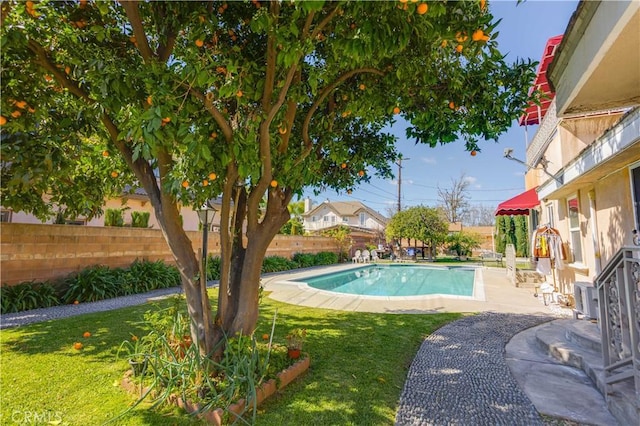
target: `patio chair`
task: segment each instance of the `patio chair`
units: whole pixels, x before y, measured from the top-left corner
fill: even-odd
[[[361,252],[360,250],[356,250],[353,257],[352,258],[352,262],[354,263],[358,263],[362,261],[362,257]]]
[[[371,260],[374,262],[379,260],[379,257],[376,250],[372,250],[371,253]]]
[[[365,263],[370,262],[371,258],[369,250],[367,250],[365,249],[362,253],[362,262]]]

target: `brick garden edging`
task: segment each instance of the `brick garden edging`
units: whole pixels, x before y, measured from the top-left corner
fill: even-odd
[[[277,379],[272,379],[259,386],[256,391],[256,397],[258,406],[277,391],[281,390],[307,370],[310,365],[310,357],[306,353],[304,358],[298,361],[285,370],[277,374]],[[205,420],[209,423],[216,426],[222,426],[225,410],[221,408],[197,414],[197,417]],[[141,388],[131,380],[131,372],[128,371],[122,381],[122,387],[130,393],[134,393],[140,396],[144,395],[150,388]],[[201,408],[201,404],[195,404],[189,401],[185,401],[181,398],[174,395],[170,401],[189,413],[195,413]],[[253,402],[247,408],[247,403],[245,399],[240,399],[238,402],[230,405],[227,410],[230,414],[236,417],[240,417],[247,409],[253,408]]]

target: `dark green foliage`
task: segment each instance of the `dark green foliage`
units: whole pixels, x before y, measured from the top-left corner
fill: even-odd
[[[113,226],[120,227],[124,226],[123,209],[106,209],[105,214],[105,226]]]
[[[519,215],[514,217],[515,226],[516,250],[516,255],[520,257],[526,257],[529,255],[528,226],[528,216]]]
[[[215,256],[209,255],[207,261],[207,280],[220,280],[221,264],[221,259],[219,256]]]
[[[311,267],[316,265],[316,255],[307,253],[295,253],[292,257],[292,261],[296,263],[300,268],[304,268]]]
[[[298,266],[294,262],[284,257],[280,256],[266,256],[263,261],[262,267],[261,271],[264,273],[284,271],[294,269]]]
[[[115,297],[122,294],[120,287],[121,281],[117,278],[122,276],[121,272],[115,271],[104,265],[96,265],[85,269],[66,279],[65,284],[69,287],[63,297],[63,301],[67,303],[96,301]]]
[[[330,252],[320,252],[316,254],[316,264],[319,265],[329,265],[334,264],[338,262],[338,256],[336,253]]]
[[[141,228],[148,228],[148,225],[150,216],[150,212],[142,212],[132,211],[131,214],[132,221],[131,225],[132,227]]]
[[[496,252],[505,254],[506,242],[507,226],[508,216],[497,216],[496,221],[496,236],[495,240],[496,244]]]
[[[128,276],[131,280],[131,285],[133,289],[133,293],[141,293],[156,289],[178,286],[180,283],[180,276],[178,270],[173,267],[169,267],[160,260],[154,262],[148,261],[141,261],[137,260],[133,262],[128,271]]]
[[[42,283],[32,282],[24,282],[14,286],[4,286],[0,287],[0,302],[2,314],[58,305],[60,303],[57,297],[55,288],[50,284],[46,282]]]

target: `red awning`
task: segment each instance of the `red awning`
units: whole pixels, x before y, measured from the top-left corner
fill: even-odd
[[[519,119],[519,126],[528,125],[539,124],[542,119],[545,115],[555,95],[551,90],[547,78],[546,72],[549,65],[552,61],[557,47],[563,38],[562,34],[549,39],[545,47],[534,82],[529,91],[529,96],[536,90],[540,90],[543,94],[540,100],[540,105],[531,102],[524,112],[524,113]]]
[[[499,204],[495,212],[494,216],[503,215],[528,215],[530,209],[534,208],[539,205],[539,199],[536,191],[537,187],[535,187]]]

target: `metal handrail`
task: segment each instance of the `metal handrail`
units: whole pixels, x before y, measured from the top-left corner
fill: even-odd
[[[604,371],[605,394],[609,395],[612,391],[612,384],[631,379],[635,389],[636,401],[640,401],[640,247],[622,247],[612,258],[595,280],[598,297],[600,314]]]

